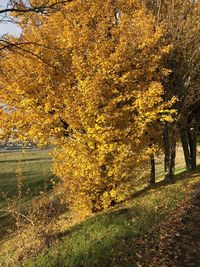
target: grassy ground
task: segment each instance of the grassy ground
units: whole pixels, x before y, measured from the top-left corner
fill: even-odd
[[[22,170],[23,183],[23,197],[28,198],[26,193],[29,188],[31,195],[36,195],[44,186],[45,181],[49,181],[52,177],[51,168],[51,162],[49,154],[50,150],[31,150],[26,152],[19,151],[15,151],[11,152],[11,151],[0,152],[0,191],[1,189],[0,196],[0,209],[5,205],[5,201],[3,196],[4,194],[8,197],[13,197],[17,195],[17,178],[16,169],[19,168]]]
[[[33,195],[37,194],[44,186],[44,182],[49,180],[53,177],[51,171],[51,162],[49,154],[50,150],[42,149],[44,150],[32,150],[23,152],[19,151],[11,152],[13,151],[0,151],[0,190],[5,193],[8,197],[17,195],[17,179],[16,170],[19,165],[22,170],[23,182],[23,189],[24,195],[28,188],[30,189]],[[185,169],[184,164],[184,160],[182,150],[180,145],[177,150],[176,170],[176,174],[183,172]],[[157,181],[163,180],[163,174],[164,174],[162,157],[159,159],[157,159],[156,169],[157,175]],[[5,203],[1,193],[0,192],[0,209]]]
[[[45,266],[75,267],[112,266],[119,267],[140,266],[136,264],[141,260],[141,252],[147,239],[150,237],[155,240],[159,234],[159,225],[166,219],[170,212],[182,203],[186,196],[188,186],[199,181],[199,174],[195,174],[187,175],[184,171],[184,163],[180,147],[178,150],[178,158],[176,166],[176,183],[168,185],[163,184],[162,180],[163,176],[163,172],[161,160],[157,161],[157,184],[155,188],[145,187],[129,200],[105,212],[100,213],[81,222],[72,223],[63,227],[63,223],[66,223],[65,217],[56,223],[59,227],[60,231],[49,248],[45,250],[43,245],[40,252],[36,241],[37,253],[33,258],[34,252],[28,251],[26,255],[29,259],[22,263],[20,262],[24,243],[19,243],[20,236],[17,234],[6,238],[5,242],[0,242],[0,266]],[[48,151],[29,151],[24,154],[20,152],[8,153],[0,153],[0,188],[9,195],[16,195],[17,189],[16,168],[20,164],[22,169],[24,180],[24,193],[28,187],[36,195],[44,184],[44,175],[46,180],[51,179],[52,175],[50,170],[51,162],[49,158]],[[25,235],[29,235],[28,227],[25,231]],[[4,205],[3,200],[0,200],[0,206]],[[31,242],[31,236],[27,242]],[[16,260],[12,261],[13,257]]]
[[[185,163],[183,151],[182,147],[180,143],[178,143],[176,151],[176,157],[175,172],[176,176],[178,174],[180,174],[186,170],[185,165]],[[162,156],[156,159],[156,181],[162,181],[164,176],[164,171],[163,156]],[[197,150],[197,164],[200,164],[200,145]]]
[[[188,191],[189,185],[196,183],[200,180],[199,174],[194,174],[187,177],[184,173],[176,177],[176,183],[168,185],[164,185],[161,181],[155,188],[147,188],[139,193],[137,197],[134,197],[130,200],[114,208],[90,218],[62,233],[58,245],[54,245],[49,248],[35,257],[25,262],[23,266],[33,267],[34,266],[44,266],[81,267],[79,266],[88,267],[98,266],[111,267],[119,267],[142,266],[137,264],[141,259],[141,252],[144,248],[145,242],[150,237],[155,243],[159,235],[159,226],[167,217],[172,210],[175,210],[184,200]],[[15,266],[22,266],[20,263]]]

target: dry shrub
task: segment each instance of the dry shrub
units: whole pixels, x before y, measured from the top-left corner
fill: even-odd
[[[14,198],[9,198],[3,193],[5,199],[7,204],[6,208],[4,208],[4,212],[6,220],[13,222],[5,226],[4,232],[10,233],[10,238],[4,241],[1,247],[0,257],[4,259],[3,264],[13,264],[17,261],[20,261],[32,255],[36,255],[41,250],[46,247],[50,246],[50,244],[56,241],[56,233],[55,231],[58,218],[60,215],[67,211],[67,205],[61,201],[61,195],[57,194],[57,192],[48,192],[46,186],[44,186],[44,190],[40,192],[40,196],[28,196],[32,199],[25,201],[23,198],[22,190],[23,182],[23,177],[21,169],[19,167],[16,172],[18,181],[18,195]],[[29,189],[26,193],[31,194]]]

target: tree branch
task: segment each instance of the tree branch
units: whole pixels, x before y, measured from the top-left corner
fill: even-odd
[[[10,12],[26,13],[31,12],[40,13],[44,13],[48,10],[55,10],[61,5],[67,3],[72,2],[72,0],[62,0],[51,4],[45,3],[41,5],[37,6],[24,6],[20,7],[16,6],[17,7],[13,6],[9,7],[9,5],[5,8],[4,9],[0,9],[0,14],[2,14]]]

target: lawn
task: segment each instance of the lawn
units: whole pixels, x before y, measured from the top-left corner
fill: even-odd
[[[65,267],[99,267],[120,267],[141,266],[142,254],[149,241],[155,245],[159,239],[159,230],[161,223],[167,220],[169,214],[174,211],[176,215],[176,209],[185,199],[188,191],[185,189],[198,182],[200,178],[198,174],[187,175],[183,173],[176,176],[176,183],[167,185],[161,182],[153,189],[149,187],[142,191],[135,197],[113,208],[89,218],[81,223],[76,225],[68,230],[62,233],[58,242],[35,257],[24,262],[16,264],[16,266],[23,266],[32,267],[36,266],[45,267],[54,267],[58,266]]]
[[[51,170],[51,159],[49,154],[52,150],[42,149],[37,149],[35,150],[26,150],[25,152],[19,151],[6,151],[0,150],[0,190],[4,193],[9,197],[16,196],[17,192],[17,180],[16,169],[20,167],[22,171],[23,181],[23,193],[25,197],[27,189],[30,189],[31,193],[35,195],[44,187],[44,183],[49,181],[53,176]],[[185,169],[184,164],[184,160],[181,147],[179,146],[177,150],[176,174],[183,172]],[[157,181],[162,180],[164,174],[162,156],[159,160],[158,158],[156,167],[157,173]],[[4,203],[4,201],[0,193],[0,209]]]
[[[31,254],[25,249],[29,259],[22,262],[17,260],[23,255],[22,248],[23,244],[19,243],[19,235],[7,236],[4,242],[0,243],[0,265],[5,266],[11,260],[5,255],[11,255],[15,259],[11,266],[26,266],[30,267],[37,266],[47,266],[52,267],[56,266],[67,267],[113,266],[118,267],[141,266],[136,264],[137,261],[146,239],[150,237],[156,242],[159,234],[159,226],[168,216],[170,212],[176,209],[182,202],[185,198],[187,194],[186,188],[191,184],[198,182],[200,178],[198,173],[189,175],[184,172],[184,162],[180,147],[177,154],[178,156],[176,167],[176,183],[167,185],[161,181],[163,178],[162,159],[157,161],[157,185],[153,188],[144,185],[144,188],[129,200],[83,221],[79,221],[63,227],[68,221],[68,212],[55,223],[59,228],[58,236],[56,238],[48,249],[42,248],[38,250],[38,244],[35,248],[35,252]],[[29,188],[33,195],[37,195],[47,182],[53,177],[51,171],[51,159],[47,150],[36,150],[36,151],[0,153],[0,188],[9,196],[15,196],[17,193],[17,180],[16,171],[17,167],[21,166],[23,179],[23,190],[25,200],[27,188]],[[30,238],[26,237],[32,247],[32,238],[30,234]],[[5,203],[2,198],[0,204],[2,207]],[[27,227],[24,234],[27,235],[29,229]],[[36,257],[29,256],[33,254]]]
[[[17,194],[17,177],[16,170],[20,168],[22,172],[22,185],[23,197],[27,199],[27,193],[26,195],[27,190],[31,190],[29,196],[38,194],[41,189],[44,188],[44,184],[49,182],[51,178],[53,178],[51,171],[51,159],[49,154],[51,150],[44,149],[36,150],[26,150],[25,152],[21,151],[0,151],[0,188],[1,192],[0,197],[0,209],[4,206],[5,202],[3,194],[7,197],[15,197]]]

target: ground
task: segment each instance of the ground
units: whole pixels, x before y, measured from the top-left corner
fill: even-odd
[[[37,233],[39,225],[35,228],[28,224],[24,228],[6,235],[2,235],[2,240],[0,244],[0,266],[36,266],[86,267],[101,266],[108,267],[150,266],[154,267],[161,266],[200,266],[198,256],[200,231],[198,227],[200,220],[198,213],[200,209],[199,190],[200,177],[199,170],[195,173],[187,174],[184,170],[182,158],[178,156],[176,182],[167,185],[160,179],[164,176],[158,162],[157,167],[157,184],[153,188],[145,184],[130,199],[107,210],[82,220],[75,213],[63,212],[53,224],[44,227],[49,230],[45,236],[35,236],[35,229]],[[16,191],[16,180],[15,171],[18,164],[16,157],[20,156],[25,182],[31,186],[33,192],[39,193],[38,185],[42,184],[44,180],[43,174],[46,167],[50,172],[50,160],[47,152],[33,152],[26,154],[0,154],[1,162],[0,185],[7,189],[8,195]],[[192,187],[196,186],[194,195]],[[35,180],[35,185],[30,182]],[[49,178],[53,175],[49,172]]]
[[[50,149],[35,149],[23,151],[24,150],[17,150],[13,151],[1,149],[0,152],[0,241],[7,232],[4,227],[10,223],[10,219],[7,216],[8,201],[10,204],[10,198],[15,199],[18,195],[18,180],[16,172],[18,168],[21,169],[22,175],[22,201],[26,202],[36,196],[44,189],[45,185],[50,189],[50,180],[56,178],[52,175],[51,168],[51,164]]]
[[[173,261],[178,266],[183,266],[187,267],[192,266],[200,266],[200,190],[197,195],[193,198],[191,202],[191,206],[187,211],[185,215],[181,218],[181,222],[180,223],[182,227],[181,228],[179,232],[175,237],[173,240],[173,244],[171,247],[171,252],[175,252],[177,253],[172,254],[171,261]]]
[[[190,198],[185,207],[183,207],[181,214],[178,214],[171,218],[170,219],[165,226],[164,232],[168,234],[159,242],[156,252],[151,254],[151,256],[154,260],[152,264],[146,263],[149,266],[165,266],[188,267],[196,267],[200,266],[200,183],[198,183],[194,186],[194,190]]]
[[[26,195],[26,190],[29,189],[34,194],[38,193],[41,188],[43,187],[45,180],[49,181],[52,177],[51,168],[50,150],[42,149],[34,149],[36,150],[24,151],[26,152],[20,151],[11,151],[1,150],[0,153],[0,210],[5,203],[4,194],[8,197],[17,195],[17,178],[16,169],[20,167],[22,171],[23,181],[23,186],[24,198]]]

